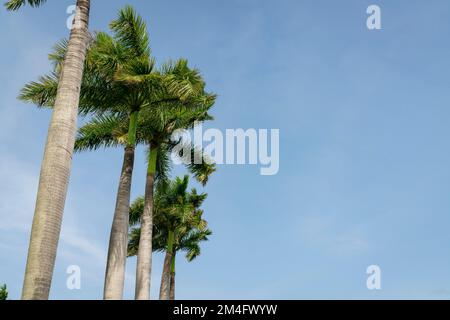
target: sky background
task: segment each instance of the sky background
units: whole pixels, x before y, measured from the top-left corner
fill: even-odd
[[[450,2],[446,0],[412,0],[406,1],[366,0],[270,0],[187,1],[181,0],[124,1],[94,0],[91,11],[91,30],[107,30],[108,24],[125,4],[132,4],[148,23],[153,54],[159,63],[182,57],[201,70],[211,90],[219,96],[212,113],[217,119],[206,126],[223,130],[230,128],[280,129],[280,170],[276,176],[260,176],[258,166],[221,165],[204,190],[209,196],[203,209],[214,233],[197,260],[191,263],[179,258],[177,268],[177,299],[450,299],[450,153],[448,139],[450,135],[450,58]],[[68,36],[66,8],[76,1],[50,0],[41,8],[12,13],[0,8],[0,120],[0,283],[7,283],[12,300],[20,296],[39,173],[50,113],[15,100],[20,87],[51,70],[46,56],[55,42]],[[102,297],[107,247],[122,159],[122,149],[112,149],[75,155],[51,293],[51,299],[98,299]],[[145,165],[144,148],[137,151],[132,193],[134,198],[144,192]],[[368,31],[366,8],[377,3],[382,9],[382,31]],[[381,290],[371,291],[366,288],[366,268],[374,263],[382,269]],[[81,290],[67,290],[68,265],[79,265],[81,269]],[[153,260],[152,298],[157,298],[163,257],[158,253]],[[128,259],[125,298],[134,298],[135,259]],[[174,175],[184,174],[182,168],[175,168]]]

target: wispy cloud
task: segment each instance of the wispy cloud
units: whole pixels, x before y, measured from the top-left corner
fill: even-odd
[[[0,158],[0,181],[3,181],[0,185],[0,230],[7,231],[11,231],[16,230],[24,232],[29,232],[35,201],[35,193],[37,189],[38,175],[35,168],[26,162],[7,154],[3,154]]]
[[[330,253],[338,255],[355,255],[367,252],[369,245],[362,232],[355,227],[340,228],[337,222],[332,217],[327,216],[314,217],[311,216],[301,219],[300,224],[299,233],[301,240],[310,246],[316,246]]]

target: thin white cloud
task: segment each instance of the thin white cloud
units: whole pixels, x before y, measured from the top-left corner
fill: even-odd
[[[330,253],[338,255],[355,255],[367,252],[369,245],[362,232],[355,227],[351,227],[343,229],[338,227],[338,223],[328,216],[311,216],[301,219],[299,234],[302,241],[311,246],[316,246]]]

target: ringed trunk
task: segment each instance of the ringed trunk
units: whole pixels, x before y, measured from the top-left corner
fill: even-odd
[[[167,249],[164,262],[161,282],[160,293],[160,300],[169,300],[170,292],[170,275],[172,260],[173,253],[174,233],[173,231],[169,231]]]
[[[57,94],[51,119],[41,168],[35,209],[32,227],[22,294],[22,299],[29,300],[33,299],[42,300],[48,299],[56,256],[69,180],[77,123],[78,106],[85,59],[89,36],[88,27],[90,8],[90,0],[77,0],[77,9],[58,86]]]
[[[136,138],[136,131],[138,115],[137,110],[130,115],[128,143],[125,149],[123,164],[117,194],[115,211],[111,230],[110,237],[105,277],[104,296],[104,300],[121,300],[123,297],[123,290],[124,286],[128,236],[130,196],[131,191],[132,175],[134,163],[134,157]]]
[[[141,228],[136,269],[136,277],[135,300],[150,300],[151,271],[152,257],[152,242],[153,220],[153,202],[154,182],[154,178],[156,170],[156,162],[159,149],[155,148],[150,150],[146,182],[144,201],[144,210],[141,219]]]

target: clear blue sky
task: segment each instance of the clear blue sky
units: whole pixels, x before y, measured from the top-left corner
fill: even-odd
[[[223,130],[230,128],[279,128],[281,138],[280,170],[277,176],[261,176],[256,166],[221,166],[204,191],[210,193],[204,209],[215,235],[203,248],[202,256],[191,264],[178,260],[177,298],[207,299],[400,298],[450,298],[450,141],[450,81],[450,3],[446,0],[423,1],[351,0],[336,1],[314,0],[235,0],[223,1],[143,0],[123,1],[93,0],[91,30],[105,30],[121,6],[132,3],[148,23],[153,53],[160,64],[170,58],[185,57],[205,75],[209,89],[220,95],[213,113],[217,120],[208,125]],[[2,121],[0,142],[0,283],[7,282],[12,299],[20,296],[40,165],[50,113],[17,101],[16,97],[22,85],[49,71],[46,55],[56,41],[68,35],[66,7],[75,1],[49,0],[45,7],[13,13],[0,9],[0,32],[3,45],[0,51],[0,117]],[[107,246],[122,155],[122,149],[75,155],[51,297],[58,299],[101,298]],[[143,194],[145,172],[144,149],[138,149],[132,196]],[[366,7],[377,3],[382,9],[382,31],[369,31],[366,27]],[[382,291],[369,291],[366,287],[366,267],[373,264],[380,265],[382,272]],[[82,269],[82,290],[66,290],[66,268],[74,263]],[[155,255],[152,288],[153,299],[157,297],[163,257]],[[133,298],[135,261],[130,259],[127,266],[126,298]]]

